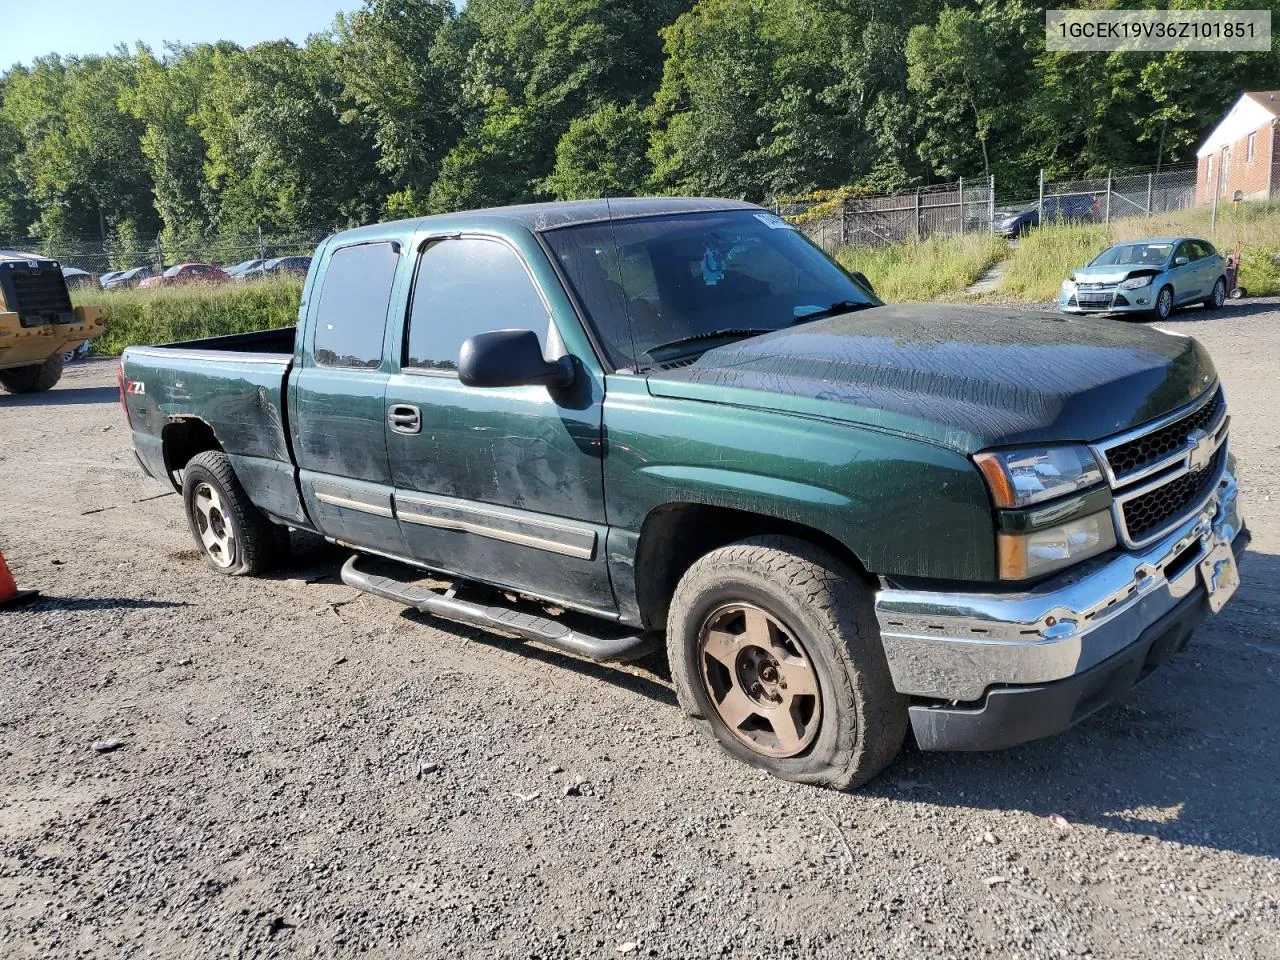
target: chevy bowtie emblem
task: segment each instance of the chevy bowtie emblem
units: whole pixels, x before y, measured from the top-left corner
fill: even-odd
[[[1190,472],[1197,472],[1209,466],[1215,452],[1211,441],[1207,433],[1202,429],[1196,428],[1189,432],[1187,440],[1191,446],[1188,455],[1188,468]]]

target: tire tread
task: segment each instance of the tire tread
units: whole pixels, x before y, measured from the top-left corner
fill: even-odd
[[[282,557],[286,533],[269,520],[253,505],[235,473],[229,458],[221,451],[206,451],[195,456],[187,463],[183,473],[183,499],[192,533],[208,565],[217,572],[226,575],[256,575],[267,571],[279,563]],[[190,505],[195,484],[199,482],[199,471],[207,473],[218,485],[238,534],[239,561],[233,568],[219,568],[212,564],[203,549]]]
[[[681,579],[672,601],[667,640],[673,680],[680,705],[700,729],[713,735],[712,725],[700,710],[692,685],[701,681],[684,670],[684,638],[669,626],[684,621],[701,588],[751,572],[778,584],[795,603],[808,607],[826,627],[838,669],[834,671],[841,688],[835,692],[835,705],[858,714],[857,734],[852,743],[840,743],[836,753],[821,767],[790,778],[836,789],[851,789],[871,779],[894,759],[901,747],[909,724],[905,698],[894,689],[882,648],[870,598],[858,574],[828,552],[804,540],[786,536],[768,535],[753,537],[710,552],[695,562]],[[863,736],[866,730],[874,731],[875,736]]]
[[[10,394],[26,394],[47,391],[58,383],[63,373],[64,363],[62,354],[58,353],[51,356],[39,364],[5,370],[0,370],[0,383]]]

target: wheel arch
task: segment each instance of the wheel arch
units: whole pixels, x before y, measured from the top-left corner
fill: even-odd
[[[671,600],[678,582],[695,561],[713,550],[748,537],[773,534],[796,537],[822,548],[846,563],[869,585],[874,585],[874,580],[861,558],[847,545],[827,532],[787,518],[735,508],[694,502],[672,502],[655,507],[646,516],[641,528],[634,561],[635,598],[642,622],[647,629],[664,630]]]
[[[181,491],[181,483],[177,475],[193,457],[201,453],[213,450],[226,452],[213,429],[205,420],[194,416],[183,416],[170,419],[161,431],[162,452],[167,476],[175,490]]]

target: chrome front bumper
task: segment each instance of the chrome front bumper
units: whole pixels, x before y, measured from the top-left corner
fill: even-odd
[[[956,702],[977,702],[992,685],[1041,684],[1080,674],[1136,642],[1144,630],[1200,586],[1199,563],[1219,544],[1231,545],[1243,529],[1234,475],[1228,471],[1203,509],[1159,541],[1139,551],[1095,558],[1027,591],[1016,593],[950,593],[883,588],[876,595],[876,611],[884,649],[895,686],[899,693]]]

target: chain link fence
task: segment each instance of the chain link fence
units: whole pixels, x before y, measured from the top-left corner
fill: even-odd
[[[1190,208],[1197,205],[1197,165],[1183,165],[1144,172],[1128,172],[1087,179],[1065,180],[1047,180],[1041,170],[1039,197],[1035,201],[1042,222],[1057,220],[1109,223],[1116,219],[1164,214]]]
[[[994,213],[994,177],[987,177],[917,188],[909,192],[881,196],[779,200],[774,203],[775,212],[791,221],[812,240],[830,254],[842,246],[882,246],[923,240],[932,237],[991,231]]]
[[[1271,198],[1273,182],[1280,193],[1280,163],[1243,150],[1234,156],[1225,149],[1199,162],[1153,170],[1119,172],[1101,177],[1078,179],[1048,179],[1041,170],[1037,195],[997,205],[995,177],[967,178],[888,195],[854,196],[845,190],[775,201],[771,206],[830,254],[845,246],[883,246],[1001,229],[1011,213],[1030,214],[1026,227],[1056,221],[1108,223],[1118,219],[1162,215],[1199,206],[1228,209],[1235,199],[1252,200]],[[159,270],[181,263],[198,262],[230,266],[246,260],[310,254],[331,229],[321,227],[284,234],[225,234],[175,244],[158,235],[121,240],[48,239],[0,237],[0,248],[31,252],[58,260],[65,267],[75,267],[94,275],[141,266]]]
[[[14,238],[0,237],[0,248],[33,253],[56,260],[65,268],[77,268],[95,276],[112,271],[146,266],[158,271],[180,263],[208,263],[229,266],[248,260],[311,255],[321,240],[331,232],[328,227],[288,234],[266,235],[225,235],[184,243],[170,243],[155,235],[124,244],[109,240]]]

